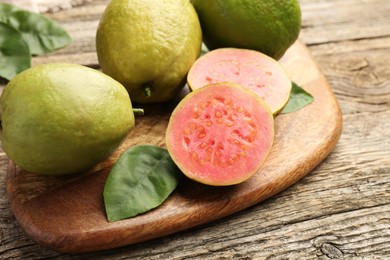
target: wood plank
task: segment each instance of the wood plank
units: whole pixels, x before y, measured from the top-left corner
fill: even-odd
[[[195,241],[188,240],[180,241],[179,245],[174,243],[175,237],[155,241],[147,248],[138,245],[128,248],[126,255],[118,253],[109,255],[119,259],[141,259],[145,257],[149,259],[169,259],[174,251],[176,259],[199,259],[203,255],[207,255],[207,259],[332,259],[365,259],[360,256],[371,255],[372,259],[379,259],[384,255],[375,253],[379,251],[389,253],[388,242],[390,237],[389,226],[386,215],[390,207],[385,207],[377,207],[353,211],[315,219],[308,219],[295,223],[287,223],[283,225],[275,226],[275,229],[264,230],[265,224],[270,224],[266,219],[263,224],[256,218],[250,219],[244,218],[246,222],[241,222],[243,215],[239,214],[222,225],[213,225],[214,232],[210,232],[211,227],[207,226],[202,230],[188,234],[199,238]],[[159,248],[159,244],[164,244],[164,248],[157,250],[152,247]],[[87,254],[88,257],[99,256],[96,254]],[[225,225],[235,228],[226,229]]]
[[[34,12],[39,12],[43,13],[48,12],[57,12],[61,10],[64,10],[69,9],[76,6],[85,4],[85,3],[93,1],[94,0],[4,0],[1,2],[9,3]]]
[[[301,0],[303,19],[302,25],[303,29],[300,36],[306,44],[310,45],[352,40],[379,38],[390,36],[390,23],[386,10],[390,10],[390,2],[381,0],[360,0],[336,1],[332,0],[326,1],[315,1]]]

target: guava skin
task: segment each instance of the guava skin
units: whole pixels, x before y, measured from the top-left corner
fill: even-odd
[[[256,50],[261,52],[278,60],[283,56],[285,52],[298,38],[301,26],[301,12],[298,0],[269,0],[265,1],[253,0],[215,0],[211,1],[207,0],[191,0],[198,14],[202,27],[204,41],[209,50],[226,47],[231,47]]]
[[[188,71],[193,63],[199,56],[201,51],[202,35],[199,19],[195,10],[188,0],[170,0],[166,1],[154,0],[113,0],[106,8],[100,20],[96,35],[96,49],[99,63],[103,72],[117,80],[127,88],[133,102],[142,103],[152,103],[165,102],[175,98],[185,84]],[[149,90],[147,95],[145,89]]]
[[[1,132],[0,138],[4,150],[10,159],[17,165],[30,172],[48,175],[62,175],[76,173],[86,170],[107,157],[117,148],[134,126],[134,117],[130,98],[126,90],[121,84],[99,71],[76,64],[44,64],[24,71],[13,78],[5,88],[0,98]]]

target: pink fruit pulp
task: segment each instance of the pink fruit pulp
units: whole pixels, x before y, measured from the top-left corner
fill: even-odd
[[[193,90],[200,88],[211,83],[224,82],[230,82],[238,84],[252,91],[262,98],[269,106],[273,114],[277,114],[285,105],[289,98],[291,90],[291,82],[283,68],[277,61],[266,55],[256,51],[243,49],[229,48],[222,48],[208,52],[197,60],[191,68],[188,74],[187,80],[189,87]]]
[[[221,83],[210,85],[188,94],[179,104],[172,113],[167,129],[166,138],[166,144],[172,158],[186,176],[194,180],[208,185],[221,186],[237,184],[246,180],[260,169],[267,157],[272,146],[274,135],[274,121],[273,116],[267,105],[258,97],[240,86],[230,83]]]

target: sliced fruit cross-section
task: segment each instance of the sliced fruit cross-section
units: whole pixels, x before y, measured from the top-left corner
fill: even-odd
[[[256,51],[232,48],[221,48],[207,53],[197,60],[190,69],[187,79],[190,89],[195,90],[211,83],[224,82],[230,82],[239,84],[254,92],[263,99],[269,106],[273,114],[280,112],[287,102],[289,98],[292,86],[291,81],[282,67],[277,61],[266,55]]]
[[[179,104],[172,113],[168,126],[166,136],[167,147],[174,161],[187,177],[202,183],[217,186],[231,185],[241,183],[257,172],[264,162],[272,146],[274,134],[274,123],[273,116],[267,105],[253,93],[236,84],[228,83],[218,83],[206,86],[187,95]]]

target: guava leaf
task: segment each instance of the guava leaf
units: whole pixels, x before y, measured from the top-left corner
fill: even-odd
[[[308,105],[314,101],[314,99],[312,95],[304,90],[303,88],[299,86],[294,82],[292,82],[292,89],[290,95],[289,101],[288,102],[280,114],[284,114],[294,112]]]
[[[6,18],[6,16],[15,11],[17,11],[24,10],[14,5],[5,3],[0,3],[0,21],[4,21]]]
[[[150,210],[162,204],[175,189],[178,184],[182,174],[171,158],[167,150],[160,147],[149,145],[140,145],[129,148],[125,151],[114,165],[106,181],[103,193],[105,207],[108,220],[112,222],[132,217]]]
[[[31,57],[29,48],[27,44],[24,40],[22,34],[17,30],[2,22],[0,22],[0,76],[8,80],[12,79],[14,76],[22,71],[31,67]]]
[[[24,40],[28,43],[31,54],[38,55],[54,51],[67,45],[71,42],[71,38],[67,32],[56,22],[42,15],[23,10],[16,10],[12,12],[2,13],[1,20],[22,33]]]

